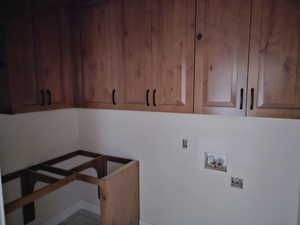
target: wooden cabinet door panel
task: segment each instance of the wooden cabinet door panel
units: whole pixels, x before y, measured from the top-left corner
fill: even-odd
[[[195,94],[195,111],[199,113],[227,114],[238,115],[245,115],[247,83],[248,55],[250,20],[250,0],[230,0],[226,1],[220,0],[198,0],[197,19],[197,24],[196,57],[196,71]]]
[[[263,116],[300,118],[300,2],[291,0],[264,0],[266,1],[253,0],[253,12],[251,49],[249,78],[248,115],[255,116]]]
[[[43,81],[37,75],[35,69],[33,40],[31,11],[29,1],[22,1],[22,6],[18,5],[24,10],[17,16],[10,18],[6,28],[6,52],[8,68],[7,68],[11,81],[11,92],[12,112],[15,113],[27,112],[44,110],[45,109],[42,105],[41,86]]]
[[[194,71],[194,54],[195,20],[195,0],[188,0],[184,1],[180,0],[152,0],[152,73],[155,80],[155,86],[154,88],[156,92],[156,107],[153,108],[157,111],[188,112],[193,112],[193,93]]]
[[[68,106],[67,97],[68,92],[66,83],[71,81],[69,80],[70,76],[70,70],[65,67],[72,67],[69,60],[69,50],[65,35],[67,31],[65,30],[69,29],[64,21],[64,8],[58,5],[47,5],[47,7],[38,1],[35,0],[33,10],[33,22],[36,59],[36,68],[37,74],[43,81],[43,88],[46,92],[46,104],[48,109],[64,108]]]
[[[151,71],[151,0],[132,0],[123,2],[123,16],[122,20],[123,26],[123,34],[122,36],[123,40],[124,58],[124,71],[121,79],[124,85],[123,91],[120,97],[122,101],[124,108],[131,109],[148,110],[152,110],[152,107],[146,105],[147,90],[151,90],[153,86],[153,79]],[[149,99],[150,101],[150,94]]]
[[[94,6],[86,7],[81,9],[80,14],[81,37],[82,59],[82,74],[81,78],[83,85],[82,93],[83,97],[82,104],[98,106],[113,106],[112,94],[115,89],[116,93],[116,98],[120,91],[119,79],[122,75],[124,66],[122,61],[123,57],[122,38],[122,22],[121,18],[122,14],[122,0],[111,0]],[[116,99],[116,104],[120,102]]]

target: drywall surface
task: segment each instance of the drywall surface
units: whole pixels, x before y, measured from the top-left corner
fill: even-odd
[[[150,224],[159,225],[296,225],[298,221],[300,174],[300,120],[291,120],[231,117],[141,112],[98,110],[81,109],[79,113],[79,144],[81,148],[88,150],[137,159],[141,161],[141,219]],[[228,173],[204,169],[204,152],[224,153],[228,156]],[[244,190],[230,188],[230,176],[237,176],[244,179]],[[189,150],[182,150],[181,145],[181,138],[189,139]]]
[[[44,161],[49,159],[78,149],[78,125],[77,110],[70,109],[68,110],[63,110],[33,113],[29,113],[17,115],[0,115],[0,166],[2,169],[2,174],[6,174]],[[56,215],[62,210],[83,199],[89,199],[90,194],[87,196],[86,191],[90,191],[92,187],[88,187],[82,183],[74,183],[48,195],[40,200],[36,201],[36,220],[30,225],[39,225]],[[4,185],[4,195],[5,203],[20,197],[20,188],[19,179]],[[7,216],[7,225],[22,225],[22,210],[18,210]],[[38,182],[36,189],[44,185]],[[97,190],[93,188],[94,196],[97,196]],[[68,167],[67,162],[61,167]]]
[[[162,113],[119,111],[77,109],[24,114],[12,116],[0,115],[0,166],[4,174],[38,163],[74,150],[78,148],[141,160],[141,219],[149,224],[160,225],[300,225],[300,195],[300,162],[300,120],[292,120],[231,117]],[[62,211],[76,204],[81,200],[98,205],[97,188],[77,181],[35,202],[37,219],[31,225],[39,225],[58,215]],[[204,152],[225,153],[229,164],[227,173],[204,169]],[[14,199],[20,195],[18,182],[12,182],[4,186],[4,195],[6,202]],[[21,209],[7,216],[7,225],[22,225]],[[230,188],[230,176],[244,177],[244,190]],[[69,168],[87,159],[80,158],[57,166],[64,168]],[[181,138],[188,139],[189,149],[184,151],[181,147]],[[92,176],[95,171],[88,171]],[[41,187],[40,182],[36,188]]]

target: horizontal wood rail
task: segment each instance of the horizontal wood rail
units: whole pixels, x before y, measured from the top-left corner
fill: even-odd
[[[2,179],[4,184],[20,177],[21,183],[22,197],[11,202],[5,205],[5,213],[8,214],[23,206],[23,214],[24,224],[27,224],[31,222],[35,219],[35,210],[34,201],[68,184],[76,180],[93,184],[99,186],[99,199],[100,197],[100,188],[105,193],[109,192],[106,187],[106,181],[102,180],[107,176],[107,162],[110,161],[128,165],[129,163],[136,162],[132,166],[134,170],[139,170],[139,163],[130,159],[123,158],[99,154],[82,150],[78,150],[33,166],[3,176]],[[83,156],[92,158],[93,159],[69,170],[58,168],[53,165],[58,163],[75,157],[78,156]],[[136,201],[132,201],[133,208],[129,208],[127,214],[135,216],[140,215],[135,212],[139,211],[139,202],[137,205]],[[93,167],[97,173],[97,177],[94,177],[82,174],[80,172]],[[136,199],[137,198],[136,194],[140,194],[136,190],[138,187],[138,183],[134,183],[134,190],[133,196],[130,189],[128,189],[128,196],[132,196]],[[35,182],[42,182],[50,184],[38,190],[34,190]],[[43,174],[42,171],[62,176],[64,177],[62,179]],[[110,222],[104,222],[103,225],[110,225]],[[127,169],[129,173],[128,177],[130,177],[131,170]],[[112,207],[108,206],[104,203],[102,207]],[[135,178],[138,182],[138,177],[134,177]],[[101,208],[101,211],[106,210]],[[132,174],[136,176],[136,173]],[[101,187],[102,184],[105,187]],[[124,182],[126,182],[125,178]]]

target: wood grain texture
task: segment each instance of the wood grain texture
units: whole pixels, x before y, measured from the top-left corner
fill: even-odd
[[[7,8],[11,15],[6,17],[5,25],[5,39],[6,61],[4,70],[0,68],[1,73],[5,72],[5,76],[0,79],[6,83],[5,92],[1,90],[0,97],[1,99],[0,108],[5,108],[6,113],[17,113],[37,111],[69,107],[73,105],[72,78],[71,76],[72,72],[70,53],[69,34],[68,28],[69,28],[68,22],[63,22],[66,18],[63,8],[66,1],[53,1],[45,0],[42,5],[40,1],[32,0],[26,0],[21,2],[13,1]],[[51,105],[45,107],[49,101],[47,90],[51,93]]]
[[[139,208],[139,161],[132,161],[132,162],[122,167],[118,170],[100,180],[101,181],[100,185],[102,193],[101,198],[101,205],[102,225],[138,225],[140,213]]]
[[[24,1],[14,8],[11,8],[11,11],[19,11],[20,14],[10,17],[6,22],[6,46],[7,74],[9,81],[7,88],[9,88],[9,92],[10,96],[11,113],[38,111],[46,109],[41,104],[42,99],[41,98],[40,91],[42,80],[36,76],[34,57],[34,50],[32,28],[32,12],[29,0]],[[18,10],[18,7],[23,7],[23,11]]]
[[[300,118],[300,25],[300,2],[291,0],[267,0],[265,1],[253,0],[253,16],[251,36],[251,50],[249,70],[249,90],[253,89],[253,110],[251,107],[251,92],[248,93],[248,116],[274,117],[293,118]]]
[[[200,113],[222,114],[241,115],[245,115],[247,84],[248,55],[250,20],[250,15],[251,9],[250,4],[250,0],[231,0],[227,1],[217,0],[199,0],[197,10],[197,34],[202,34],[202,40],[196,40],[196,70],[195,93],[195,112]],[[241,89],[243,89],[244,99],[241,99]]]
[[[152,39],[152,76],[155,80],[154,88],[157,92],[153,103],[157,105],[154,109],[156,111],[184,112],[193,112],[193,103],[194,63],[194,48],[195,26],[195,0],[188,0],[184,1],[180,0],[152,0],[152,31],[151,35]]]
[[[121,99],[123,107],[129,109],[152,110],[152,107],[146,105],[146,94],[148,89],[151,90],[153,86],[153,81],[151,69],[151,0],[131,0],[129,1],[123,1],[123,14],[121,23],[123,24],[123,34],[122,34],[124,54],[124,66],[125,68],[122,77],[122,82],[124,86],[122,93]]]
[[[96,5],[81,8],[79,13],[81,32],[81,47],[82,69],[81,77],[82,87],[82,101],[81,105],[89,107],[91,105],[113,107],[113,91],[116,91],[115,100],[116,104],[119,104],[120,86],[120,79],[124,71],[123,63],[122,30],[122,0],[112,0],[110,1],[104,1]]]
[[[46,103],[47,109],[53,109],[64,108],[68,106],[67,95],[72,93],[66,87],[67,82],[66,81],[70,76],[69,67],[70,69],[70,48],[65,35],[68,33],[69,27],[65,21],[66,18],[64,9],[59,5],[57,5],[50,1],[43,2],[43,4],[39,1],[33,1],[33,27],[35,44],[36,60],[36,69],[38,77],[41,77],[43,84],[43,88],[46,92]],[[46,9],[44,4],[49,4]],[[71,86],[67,87],[71,89]]]

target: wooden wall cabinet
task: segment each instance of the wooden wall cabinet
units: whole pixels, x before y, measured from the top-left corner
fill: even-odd
[[[123,58],[122,39],[120,38],[123,34],[121,28],[122,24],[120,23],[121,9],[121,1],[108,1],[107,3],[103,4],[80,7],[76,13],[78,17],[76,25],[80,28],[75,32],[79,35],[76,40],[80,49],[79,51],[78,70],[81,73],[78,79],[80,85],[78,90],[80,99],[77,102],[83,107],[98,107],[102,108],[111,107],[119,103],[120,89],[120,79],[119,74],[121,74],[123,68],[122,61]]]
[[[152,111],[217,114],[268,117],[300,118],[300,2],[295,0],[117,0],[25,0],[18,3],[13,16],[5,23],[0,23],[0,111],[16,113],[71,107],[74,96],[76,106],[87,108],[141,110]],[[73,15],[70,21],[70,11]]]
[[[152,36],[152,77],[154,78],[153,103],[155,111],[178,112],[193,113],[194,77],[194,62],[195,18],[195,14],[196,0],[163,0],[152,0]]]
[[[300,73],[300,2],[291,0],[267,0],[263,1],[257,0],[233,0],[229,1],[215,0],[198,0],[197,25],[196,71],[195,94],[195,112],[200,113],[239,115],[266,117],[300,118],[300,83],[299,79]],[[252,19],[250,26],[250,15]]]
[[[40,1],[30,1],[26,0],[14,5],[23,10],[11,9],[19,12],[7,18],[2,30],[4,38],[5,53],[3,57],[3,63],[1,66],[1,80],[3,84],[3,88],[0,93],[0,111],[4,113],[17,113],[37,111],[70,107],[73,101],[72,92],[72,68],[69,45],[68,23],[61,8],[53,5],[53,2],[47,1],[43,1],[42,5]]]
[[[264,0],[266,1],[253,0],[253,18],[251,30],[250,59],[249,69],[248,98],[248,116],[270,117],[300,118],[300,1],[286,0]]]
[[[194,38],[195,14],[194,10],[195,0],[182,1],[178,0],[153,1],[149,0],[112,0],[108,1],[101,1],[97,4],[78,8],[76,15],[81,35],[75,40],[81,46],[80,59],[76,61],[81,63],[78,80],[80,92],[78,98],[79,106],[86,107],[155,111],[188,112],[193,112],[194,46]]]
[[[135,0],[129,1],[123,0],[122,7],[123,16],[121,18],[123,25],[122,29],[123,33],[121,36],[123,45],[123,69],[119,75],[122,81],[121,104],[120,108],[132,110],[143,110],[152,111],[153,109],[152,99],[151,97],[154,84],[154,80],[152,74],[151,55],[152,51],[151,36],[151,0]]]
[[[34,53],[32,27],[32,16],[29,0],[20,2],[22,10],[11,17],[7,17],[2,19],[3,22],[1,31],[2,35],[1,41],[3,46],[2,51],[2,61],[0,69],[1,70],[0,85],[1,85],[0,92],[0,102],[1,106],[0,109],[2,113],[26,112],[44,110],[44,105],[42,104],[41,87],[42,80],[35,74]]]
[[[236,115],[246,115],[246,102],[247,84],[248,62],[249,36],[250,28],[251,4],[251,0],[230,0],[226,1],[220,0],[198,0],[197,17],[196,62],[195,101],[195,113],[221,114]]]
[[[73,30],[75,35],[74,46],[79,46],[80,50],[75,55],[80,56],[76,58],[77,64],[78,77],[77,82],[79,92],[77,98],[76,104],[81,107],[94,108],[152,110],[150,103],[150,89],[152,88],[151,65],[151,21],[149,3],[151,2],[147,0],[133,0],[129,1],[119,0],[112,0],[108,1],[97,1],[92,4],[85,4],[82,2],[77,6],[74,15],[74,25]]]

